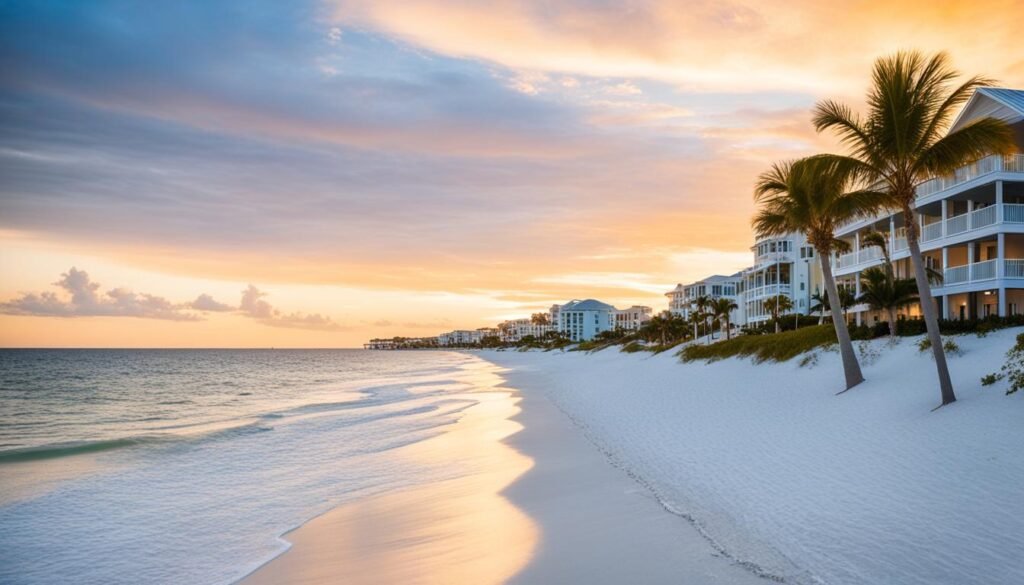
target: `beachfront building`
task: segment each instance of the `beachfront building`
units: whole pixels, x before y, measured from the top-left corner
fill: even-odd
[[[611,305],[592,299],[585,300],[574,300],[559,307],[558,313],[557,330],[565,335],[572,341],[584,341],[592,339],[600,332],[613,330],[615,326],[615,308]]]
[[[737,303],[740,308],[733,312],[730,317],[731,323],[743,323],[743,306],[741,299],[743,283],[740,272],[731,276],[714,275],[686,285],[679,284],[671,291],[664,293],[669,300],[669,311],[688,320],[697,308],[697,299],[705,297],[712,301],[721,298],[727,298]]]
[[[920,244],[926,265],[942,274],[942,282],[934,284],[932,288],[942,319],[973,319],[993,315],[1005,316],[1024,313],[1024,146],[1024,91],[999,88],[981,88],[974,94],[952,126],[951,132],[981,117],[996,117],[1010,123],[1014,129],[1019,149],[1017,154],[988,156],[958,170],[951,176],[935,178],[917,186],[917,206],[920,224]],[[838,282],[851,286],[860,294],[861,271],[884,262],[881,248],[864,245],[862,238],[867,232],[878,231],[885,236],[896,274],[900,277],[913,278],[902,213],[881,215],[840,226],[836,235],[850,245],[850,252],[834,257],[834,270]],[[863,304],[850,309],[858,323],[873,323],[886,319]],[[920,306],[914,306],[900,312],[901,319],[920,316]]]
[[[634,305],[626,309],[615,309],[613,316],[615,329],[627,331],[636,331],[652,318],[652,307]]]
[[[499,324],[498,328],[500,340],[504,342],[513,343],[517,342],[528,336],[532,336],[539,339],[544,337],[548,332],[552,330],[552,326],[548,324],[536,324],[532,318],[522,318],[509,320]]]
[[[481,343],[485,337],[497,337],[500,331],[496,328],[481,328],[473,330],[457,330],[441,334],[437,336],[437,345],[444,347],[477,345]]]
[[[747,325],[755,325],[769,320],[772,314],[764,308],[765,300],[774,297],[788,297],[793,306],[792,312],[807,314],[812,304],[811,295],[821,286],[814,249],[807,242],[803,234],[794,233],[779,237],[759,238],[752,248],[755,264],[741,272],[740,298],[743,314],[742,319],[737,321]]]

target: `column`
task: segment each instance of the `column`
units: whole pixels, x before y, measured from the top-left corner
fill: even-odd
[[[996,222],[1001,224],[1004,220],[1004,216],[1003,199],[1004,195],[1003,190],[1003,181],[996,181],[995,188],[995,202],[997,207],[996,216]]]
[[[946,234],[946,221],[949,216],[948,209],[948,200],[941,200],[941,218],[942,224],[941,235],[944,237]]]
[[[942,302],[941,311],[942,319],[949,320],[949,299],[948,295],[943,295],[941,298],[941,304]]]
[[[896,250],[895,245],[896,238],[895,225],[895,216],[890,214],[889,223],[889,247],[890,255],[895,253]]]
[[[861,274],[858,270],[855,275],[855,298],[859,298],[861,294]],[[862,324],[862,311],[856,311],[855,316],[856,321],[855,322],[858,326]]]
[[[997,233],[997,251],[996,258],[997,262],[996,269],[996,277],[1000,279],[1005,278],[1005,233]]]

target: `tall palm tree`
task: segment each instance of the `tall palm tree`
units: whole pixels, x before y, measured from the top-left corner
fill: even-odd
[[[731,339],[731,312],[738,309],[738,305],[731,299],[725,297],[721,297],[712,301],[712,308],[715,319],[719,321],[725,330],[727,339]]]
[[[857,163],[835,158],[819,156],[777,164],[761,175],[755,189],[755,198],[762,206],[753,221],[754,232],[763,237],[779,236],[794,232],[802,232],[814,248],[820,261],[844,369],[847,390],[862,382],[864,378],[855,354],[840,303],[840,295],[832,272],[830,259],[832,252],[845,245],[835,240],[835,229],[840,223],[877,212],[886,197],[883,193],[867,190],[850,190],[859,178]]]
[[[940,384],[942,405],[956,401],[939,332],[937,313],[920,249],[918,219],[915,200],[917,184],[936,176],[946,175],[975,160],[991,154],[1012,152],[1014,145],[1012,130],[1005,122],[990,117],[979,119],[943,136],[955,114],[977,88],[994,83],[987,78],[975,76],[958,85],[952,85],[959,73],[950,66],[948,57],[944,52],[929,56],[911,50],[878,59],[873,68],[872,85],[867,94],[868,111],[863,118],[846,105],[832,100],[820,102],[815,108],[814,123],[818,131],[833,129],[850,149],[850,156],[838,157],[857,165],[862,174],[881,185],[887,196],[886,207],[903,215],[908,246],[919,291],[921,307],[935,359]]]
[[[705,295],[701,295],[696,298],[694,302],[697,317],[696,322],[701,324],[700,330],[702,335],[706,330],[708,315],[708,311],[711,304],[711,298]]]
[[[872,310],[885,311],[887,315],[891,339],[895,339],[897,332],[897,325],[896,321],[898,309],[918,302],[919,298],[916,283],[913,279],[896,278],[891,271],[875,266],[861,272],[861,289],[862,293],[855,302],[868,304]]]

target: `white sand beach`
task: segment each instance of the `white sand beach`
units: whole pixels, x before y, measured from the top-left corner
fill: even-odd
[[[1005,383],[982,388],[979,377],[999,369],[1020,328],[995,332],[983,338],[968,334],[952,338],[964,351],[949,362],[959,401],[932,412],[940,400],[932,360],[916,347],[917,338],[906,338],[893,348],[886,340],[857,343],[867,382],[840,396],[842,373],[837,353],[817,353],[817,363],[800,368],[799,358],[782,364],[730,359],[712,363],[680,363],[673,354],[622,354],[614,348],[591,354],[494,352],[485,357],[508,368],[509,384],[548,396],[616,463],[650,488],[669,509],[692,519],[704,534],[731,557],[788,583],[862,585],[885,583],[903,585],[1024,583],[1024,498],[1024,403],[1019,395],[1004,396]]]
[[[485,352],[480,356],[505,368],[502,375],[513,392],[470,409],[450,432],[416,446],[415,457],[474,459],[473,473],[459,479],[345,504],[283,537],[295,546],[247,579],[246,585],[277,583],[639,583],[742,584],[775,581],[800,584],[968,584],[1024,582],[1024,505],[1019,496],[1024,480],[1024,403],[998,386],[981,388],[980,375],[997,370],[1018,329],[956,338],[964,353],[951,361],[960,401],[938,410],[930,359],[908,338],[893,346],[883,339],[858,344],[868,382],[839,397],[841,371],[836,353],[818,351],[816,363],[755,364],[747,360],[681,364],[673,354],[620,354],[615,348],[597,352]]]
[[[667,512],[648,490],[608,460],[537,387],[515,394],[494,395],[469,410],[450,432],[411,447],[408,456],[471,461],[473,471],[460,478],[345,504],[283,536],[293,547],[244,580],[245,585],[295,584],[486,583],[540,583],[751,585],[765,581],[720,554],[685,519]]]

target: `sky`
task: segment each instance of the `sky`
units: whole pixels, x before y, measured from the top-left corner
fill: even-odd
[[[121,0],[70,2],[36,0],[0,2],[0,347],[356,347],[373,337],[434,335],[447,330],[488,326],[576,298],[596,298],[621,306],[666,307],[665,290],[714,273],[732,273],[751,263],[752,182],[774,161],[840,149],[832,136],[815,134],[809,120],[815,102],[832,97],[860,108],[874,58],[902,49],[945,50],[964,73],[989,75],[1008,87],[1024,87],[1024,57],[1019,40],[1024,8],[1018,0],[794,2],[544,0],[198,1],[143,3]]]

